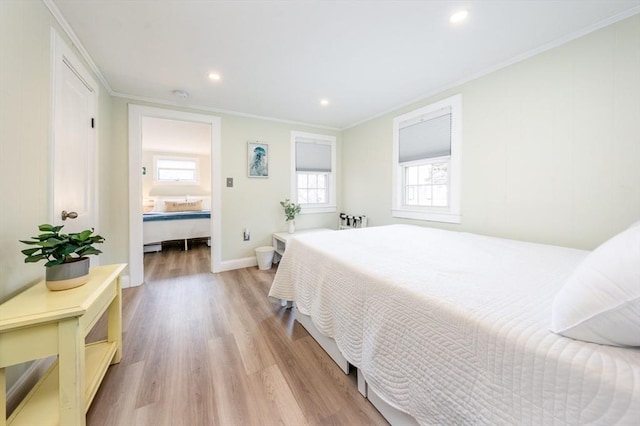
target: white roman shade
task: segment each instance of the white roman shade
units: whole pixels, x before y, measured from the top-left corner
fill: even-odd
[[[399,131],[399,163],[403,163],[411,161],[447,156],[451,156],[451,110],[448,108],[427,116],[423,116],[401,123]]]
[[[296,141],[296,171],[303,172],[332,172],[331,149],[331,145],[325,143],[301,141]]]

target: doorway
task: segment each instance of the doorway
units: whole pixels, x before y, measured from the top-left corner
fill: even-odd
[[[222,181],[220,156],[221,152],[220,129],[220,118],[212,116],[130,104],[129,109],[129,237],[129,250],[130,282],[131,286],[141,285],[144,280],[144,273],[143,260],[144,256],[143,241],[143,177],[149,166],[143,166],[143,131],[145,127],[145,122],[156,120],[167,120],[179,125],[190,123],[209,126],[210,147],[210,181],[208,186],[210,190],[211,219],[210,224],[211,246],[211,272],[220,272],[221,254],[221,195]]]

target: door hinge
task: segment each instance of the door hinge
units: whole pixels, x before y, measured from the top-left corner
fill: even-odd
[[[91,128],[95,128],[95,119],[93,118],[91,118]]]

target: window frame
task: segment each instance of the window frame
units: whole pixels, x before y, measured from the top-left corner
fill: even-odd
[[[448,223],[461,223],[460,204],[461,170],[462,115],[462,96],[458,94],[394,118],[393,123],[392,194],[392,217]],[[451,156],[429,158],[401,163],[399,159],[400,130],[404,123],[413,121],[422,116],[429,115],[433,118],[446,114],[450,111],[451,115]],[[404,204],[406,187],[404,183],[406,167],[440,162],[448,157],[448,196],[449,202],[447,207],[419,206],[408,205]]]
[[[301,214],[324,213],[333,213],[337,212],[337,205],[336,201],[337,197],[336,148],[336,137],[334,136],[295,131],[291,131],[291,176],[290,180],[291,190],[291,194],[290,198],[294,203],[301,204]],[[303,204],[298,201],[298,172],[296,169],[296,143],[300,141],[304,142],[309,141],[316,143],[329,145],[331,148],[331,172],[319,172],[315,174],[327,174],[328,181],[326,185],[327,195],[327,203],[305,203]]]
[[[158,155],[153,155],[153,181],[154,185],[191,185],[200,183],[200,166],[198,157],[182,156]],[[188,161],[193,162],[195,166],[194,173],[194,180],[163,180],[159,179],[159,171],[158,162],[163,160],[174,161]]]

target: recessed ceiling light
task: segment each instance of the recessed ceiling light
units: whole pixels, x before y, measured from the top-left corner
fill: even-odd
[[[320,100],[320,104],[324,106],[328,105],[329,104],[329,100],[324,98]]]
[[[468,11],[466,10],[461,10],[452,14],[449,19],[451,23],[458,23],[464,21],[468,16]]]
[[[212,80],[216,80],[216,81],[221,79],[221,76],[217,73],[209,73],[208,77]]]

